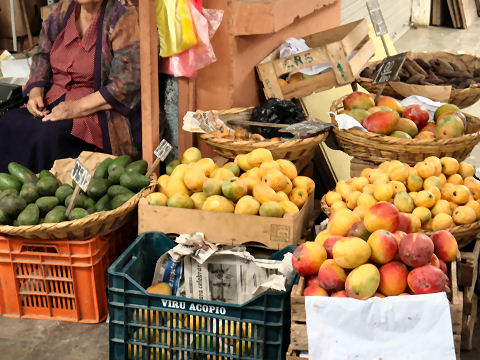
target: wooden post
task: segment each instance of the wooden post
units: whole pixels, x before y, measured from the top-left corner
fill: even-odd
[[[158,72],[159,51],[158,50],[158,36],[156,18],[155,4],[153,0],[139,0],[140,48],[141,78],[142,124],[142,142],[143,158],[151,166],[156,158],[153,152],[160,142],[159,131],[159,95]]]

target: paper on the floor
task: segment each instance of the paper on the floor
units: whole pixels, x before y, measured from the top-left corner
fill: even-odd
[[[337,298],[314,296],[305,297],[308,340],[309,347],[308,351],[310,359],[323,360],[343,359],[421,360],[430,359],[455,360],[455,354],[449,304],[445,292],[433,294],[409,296],[400,296],[381,298],[372,298],[364,301],[348,298]]]

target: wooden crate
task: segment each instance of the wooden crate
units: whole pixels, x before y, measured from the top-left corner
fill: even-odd
[[[373,41],[369,36],[369,28],[367,20],[363,19],[305,37],[306,44],[312,49],[279,59],[280,49],[279,47],[256,66],[258,75],[264,86],[264,91],[266,98],[292,99],[305,96],[334,87],[352,83],[363,67],[375,53]],[[279,80],[280,76],[287,74],[293,71],[325,63],[330,63],[334,65],[329,70],[295,82],[281,86]]]
[[[204,233],[207,241],[214,243],[228,245],[262,246],[271,249],[279,250],[289,245],[297,245],[303,242],[303,234],[313,216],[314,196],[309,196],[308,200],[297,214],[280,218],[228,213],[224,212],[205,211],[201,210],[149,205],[145,198],[140,199],[138,206],[138,233],[156,231],[179,234],[185,233],[200,232]]]
[[[308,351],[308,339],[306,321],[305,299],[303,295],[303,291],[305,286],[305,280],[302,276],[297,284],[293,286],[291,294],[291,338],[289,351],[290,355],[287,352],[287,359],[295,359],[298,355],[297,351]],[[458,277],[457,267],[460,257],[456,261],[451,263],[451,279],[452,301],[450,305],[454,341],[457,359],[459,359],[462,331],[463,309],[463,299],[462,294],[458,289],[457,277]]]

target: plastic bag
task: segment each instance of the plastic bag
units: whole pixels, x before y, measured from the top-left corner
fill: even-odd
[[[282,100],[274,98],[270,98],[262,105],[253,109],[250,121],[274,124],[293,124],[305,120],[305,115],[301,107],[297,106],[294,102],[287,100]],[[265,138],[282,137],[286,137],[293,136],[286,133],[279,133],[277,128],[257,126],[250,126],[252,133],[257,133],[261,135]]]
[[[160,44],[160,56],[165,57],[171,56],[185,51],[196,45],[198,41],[196,36],[188,0],[155,0],[156,8],[157,22]]]
[[[198,40],[198,44],[186,51],[176,55],[165,58],[161,68],[161,72],[173,75],[176,77],[182,76],[187,77],[195,77],[197,74],[197,70],[202,68],[216,61],[216,58],[210,40],[213,36],[220,25],[223,15],[223,10],[203,9],[201,14],[194,5],[190,7]]]

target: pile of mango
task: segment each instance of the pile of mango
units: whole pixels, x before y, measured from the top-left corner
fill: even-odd
[[[388,96],[381,96],[375,104],[373,95],[361,92],[354,92],[345,98],[343,102],[344,109],[339,112],[344,113],[349,115],[355,119],[366,129],[370,132],[401,138],[410,139],[433,139],[438,138],[442,139],[459,137],[464,134],[466,126],[466,117],[456,105],[452,104],[444,104],[437,108],[431,122],[429,112],[424,106],[417,104],[411,105],[404,108],[399,101],[392,97]]]
[[[220,167],[210,158],[203,158],[199,149],[193,147],[185,150],[181,161],[175,160],[168,164],[165,174],[159,177],[157,192],[150,194],[147,198],[149,204],[154,205],[233,213],[277,217],[298,213],[301,208],[315,189],[315,185],[312,179],[304,176],[298,176],[296,167],[291,161],[283,159],[275,160],[268,149],[258,148],[247,154],[237,155],[234,162],[229,162]]]
[[[65,214],[76,185],[61,184],[55,176],[48,170],[43,170],[37,175],[30,170],[15,162],[11,162],[8,166],[9,173],[0,173],[0,224],[17,226],[26,225],[34,225],[44,223],[57,223],[68,220],[77,220],[96,212],[112,210],[120,206],[149,184],[150,180],[145,174],[147,170],[147,163],[143,160],[133,161],[129,155],[122,155],[114,159],[107,158],[97,167],[93,176],[87,193],[80,192],[74,207],[67,218]]]
[[[363,220],[349,209],[339,209],[329,217],[327,228],[319,233],[314,241],[302,244],[295,251],[292,258],[293,269],[300,275],[306,277],[305,296],[318,296],[349,297],[363,300],[374,296],[379,297],[434,293],[445,291],[449,294],[451,285],[448,275],[448,264],[456,259],[459,247],[455,238],[448,230],[435,231],[430,237],[423,233],[411,232],[400,217],[401,213],[390,203],[383,201],[374,205],[368,209]]]
[[[383,162],[376,169],[368,168],[363,169],[360,176],[338,182],[335,189],[326,194],[325,201],[334,211],[344,207],[350,209],[362,219],[370,207],[381,201],[391,202],[401,213],[401,219],[411,224],[413,232],[422,230],[435,231],[449,228],[455,225],[465,225],[470,224],[480,219],[480,181],[474,178],[475,168],[467,162],[459,162],[455,159],[450,157],[439,158],[432,156],[412,167],[397,160]]]

